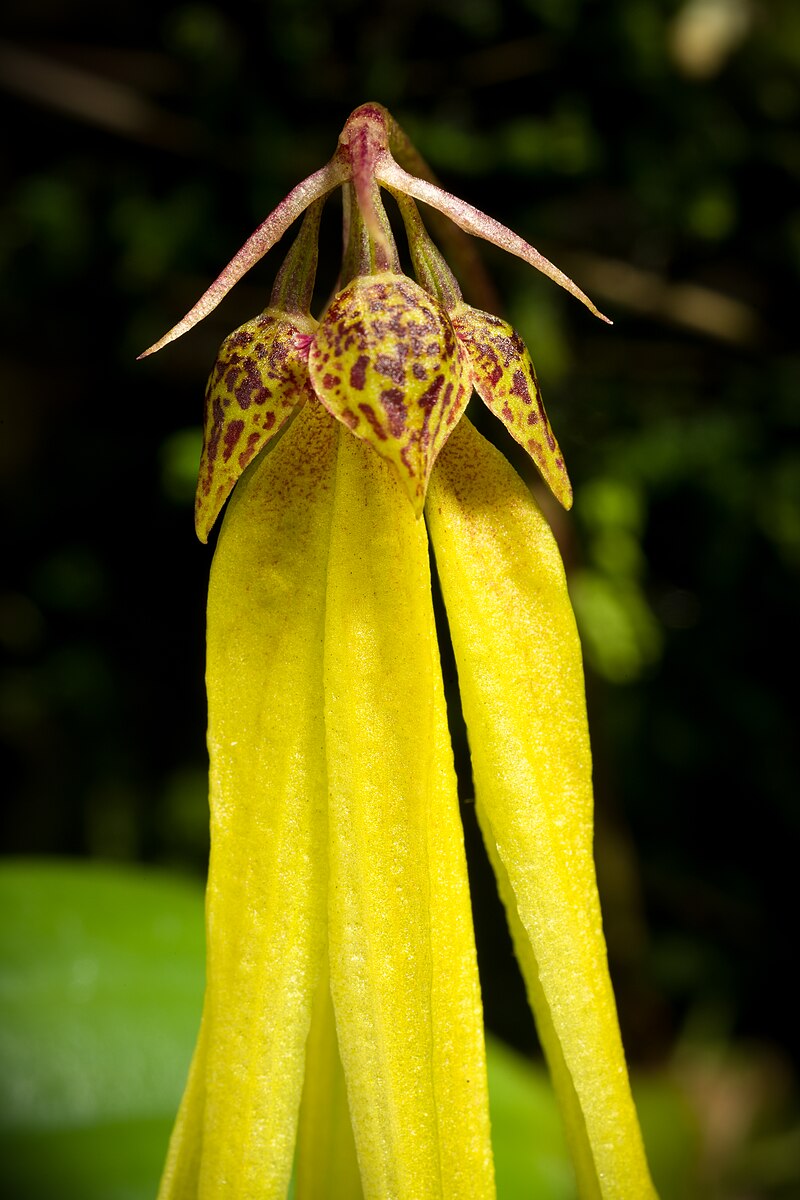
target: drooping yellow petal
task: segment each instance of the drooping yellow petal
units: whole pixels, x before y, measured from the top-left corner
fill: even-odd
[[[417,512],[421,513],[429,475],[435,458],[470,397],[465,365],[451,325],[441,306],[410,279],[388,271],[355,279],[335,297],[322,320],[311,347],[308,367],[317,396],[333,415],[381,456],[392,463]]]
[[[344,1075],[339,1054],[327,960],[318,983],[307,1046],[305,1078],[298,1129],[295,1174],[295,1200],[362,1200],[363,1195],[348,1106]]]
[[[497,317],[462,304],[451,315],[455,330],[466,351],[473,373],[473,384],[486,405],[503,423],[509,432],[532,458],[543,479],[559,502],[567,509],[571,508],[573,496],[563,457],[546,415],[536,374],[529,354],[520,336],[508,324]]]
[[[313,319],[294,314],[290,318],[278,309],[267,309],[264,313],[243,325],[224,340],[208,383],[205,396],[204,437],[195,503],[195,525],[198,537],[204,543],[222,507],[246,467],[282,427],[295,407],[313,394],[309,385],[306,357],[295,341],[299,335],[310,336],[317,325]]]
[[[200,1164],[202,1157],[202,1143],[205,1108],[207,1056],[207,1031],[208,1023],[204,1011],[186,1085],[170,1139],[168,1154],[161,1177],[158,1200],[194,1200],[198,1195],[198,1180]]]
[[[355,438],[341,435],[326,610],[325,675],[330,842],[329,939],[332,993],[365,1196],[370,1200],[484,1200],[495,1195],[489,1136],[481,1007],[463,846],[431,601],[427,538],[390,467]]]
[[[537,504],[506,460],[463,419],[442,453],[431,480],[426,511],[450,625],[472,755],[474,778],[490,852],[502,865],[501,890],[516,909],[531,951],[520,958],[567,1125],[582,1197],[609,1200],[650,1200],[654,1197],[629,1086],[609,976],[593,867],[591,762],[585,711],[581,654],[557,546]]]
[[[200,1163],[173,1163],[171,1182],[162,1193],[163,1200],[217,1200],[225,1194],[240,1200],[283,1200],[290,1177],[312,999],[324,950],[326,891],[326,786],[324,744],[322,658],[325,593],[338,427],[315,401],[305,406],[274,451],[255,462],[232,497],[212,566],[208,605],[208,691],[212,845],[207,896],[207,988],[204,1014],[205,1090],[201,1137],[186,1138],[186,1155],[200,1154]],[[196,1193],[183,1185],[195,1175],[199,1181]]]

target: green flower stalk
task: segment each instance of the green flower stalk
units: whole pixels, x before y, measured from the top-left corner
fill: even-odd
[[[478,812],[567,1131],[581,1197],[626,1200],[654,1197],[631,1096],[607,966],[592,856],[592,787],[580,648],[555,539],[526,485],[463,415],[473,389],[527,451],[559,502],[571,506],[570,485],[527,350],[509,325],[466,304],[453,275],[422,224],[416,200],[531,263],[597,311],[576,286],[521,238],[438,187],[386,110],[368,103],[350,115],[331,163],[291,191],[195,306],[148,354],[190,329],[304,212],[266,310],[226,339],[208,384],[195,526],[203,542],[230,496],[212,567],[207,608],[211,850],[207,898],[207,987],[200,1035],[162,1181],[161,1200],[284,1198],[294,1165],[299,1199],[483,1200],[494,1195],[482,1015],[464,850],[430,589],[429,537],[449,620],[471,750]],[[321,205],[334,189],[343,189],[345,237],[341,277],[319,323],[311,315]],[[380,190],[393,194],[404,221],[415,279],[404,275]]]

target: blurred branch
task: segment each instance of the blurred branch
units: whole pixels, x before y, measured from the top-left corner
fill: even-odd
[[[454,59],[449,65],[457,79],[470,89],[488,88],[530,78],[543,71],[551,64],[553,57],[552,42],[545,36],[538,35],[498,42]],[[409,96],[441,96],[442,69],[440,60],[433,57],[409,61],[409,78],[407,91]]]
[[[751,346],[762,341],[765,331],[758,314],[752,306],[710,288],[692,283],[671,283],[656,273],[623,261],[583,252],[565,252],[559,256],[572,275],[592,294],[596,294],[637,313],[734,345]]]
[[[158,107],[131,86],[10,43],[0,41],[0,86],[20,97],[59,111],[69,116],[145,144],[174,152],[190,153],[196,150],[201,140],[200,131],[195,124]]]
[[[545,36],[532,36],[494,44],[463,56],[460,63],[462,78],[471,86],[491,86],[526,78],[544,69],[553,59],[553,46]]]

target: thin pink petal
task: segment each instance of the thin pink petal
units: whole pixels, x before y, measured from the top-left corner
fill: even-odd
[[[186,332],[211,312],[221,301],[227,293],[243,276],[281,237],[300,214],[314,201],[324,196],[347,179],[350,167],[337,154],[327,165],[301,182],[288,194],[250,237],[194,306],[171,330],[138,357],[143,358],[156,352]]]
[[[581,301],[592,313],[608,324],[613,324],[568,276],[512,231],[471,205],[438,187],[405,171],[388,156],[377,164],[377,177],[379,182],[398,189],[445,214],[464,231],[484,239],[529,263]]]

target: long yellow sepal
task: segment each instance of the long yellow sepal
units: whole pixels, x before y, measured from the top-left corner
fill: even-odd
[[[192,1200],[198,1196],[198,1180],[202,1151],[203,1127],[205,1108],[207,1049],[207,1021],[204,1011],[185,1089],[170,1139],[168,1154],[162,1174],[158,1196],[158,1200]]]
[[[654,1195],[630,1091],[609,975],[592,859],[592,785],[581,654],[560,557],[550,528],[528,490],[507,462],[464,418],[454,431],[432,473],[426,511],[451,629],[483,828],[520,949],[520,960],[572,1147],[580,1194],[588,1200],[652,1200]]]
[[[199,1165],[173,1155],[170,1175],[162,1189],[162,1200],[193,1199],[284,1200],[290,1177],[312,1000],[324,951],[326,890],[326,811],[322,663],[325,597],[338,428],[320,405],[307,404],[280,442],[244,475],[230,502],[215,555],[209,587],[207,672],[212,845],[207,896],[207,987],[205,1007],[205,1088],[202,1136],[185,1139],[187,1156],[200,1152]],[[197,1178],[196,1191],[186,1181]]]
[[[391,467],[355,438],[341,435],[328,578],[325,645],[325,680],[330,842],[329,939],[332,994],[364,1191],[367,1200],[488,1200],[495,1195],[489,1134],[482,1018],[463,845],[432,608],[426,534]]]
[[[305,1078],[298,1129],[295,1171],[295,1200],[362,1200],[363,1194],[349,1112],[344,1075],[339,1052],[330,987],[327,960],[318,982],[307,1046]]]

